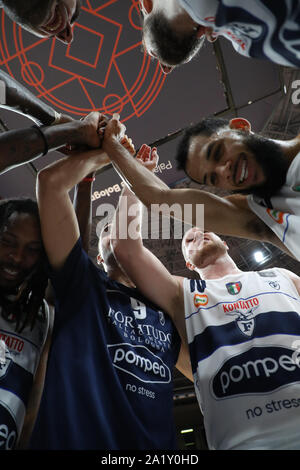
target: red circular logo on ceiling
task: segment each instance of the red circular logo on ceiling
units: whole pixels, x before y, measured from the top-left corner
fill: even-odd
[[[166,77],[161,71],[157,61],[153,62],[142,49],[138,0],[86,0],[81,9],[80,15],[74,26],[74,39],[71,45],[66,45],[55,39],[37,38],[9,20],[3,11],[1,17],[0,64],[13,78],[22,83],[36,95],[58,110],[67,114],[81,116],[93,111],[97,111],[107,114],[120,113],[123,123],[133,117],[141,117],[158,97]]]

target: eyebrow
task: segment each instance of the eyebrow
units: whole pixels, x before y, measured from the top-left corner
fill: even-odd
[[[210,142],[212,143],[208,144],[206,152],[206,156],[205,157],[207,161],[210,159],[213,146],[215,142]],[[206,172],[203,178],[203,183],[201,184],[207,185],[207,175]]]
[[[2,236],[8,236],[16,240],[20,239],[19,238],[18,236],[11,232],[7,230],[6,231],[2,231],[0,234]],[[34,245],[39,245],[37,246],[42,247],[42,242],[39,240],[34,240],[32,241],[31,241],[27,244]]]

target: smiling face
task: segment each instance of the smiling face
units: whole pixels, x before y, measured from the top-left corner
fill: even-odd
[[[227,244],[213,232],[205,232],[197,227],[193,227],[185,233],[182,242],[182,252],[189,268],[190,269],[197,268],[202,269],[208,265],[213,264],[215,260],[226,253],[228,249]]]
[[[37,265],[41,258],[43,250],[39,223],[33,215],[25,213],[13,212],[2,229],[0,235],[0,287],[5,290],[13,289],[21,285],[27,276],[31,274]]]
[[[6,14],[15,22],[28,31],[37,36],[45,38],[56,37],[64,43],[70,43],[73,38],[72,26],[79,14],[81,2],[81,0],[2,0],[2,5]]]
[[[218,188],[231,191],[239,191],[250,190],[254,187],[263,185],[266,180],[266,176],[262,167],[257,161],[256,157],[246,144],[246,137],[243,133],[228,129],[224,129],[208,137],[203,135],[191,137],[186,167],[187,174],[193,179],[201,184],[218,187]]]

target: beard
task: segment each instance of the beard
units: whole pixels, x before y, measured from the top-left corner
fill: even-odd
[[[200,38],[197,37],[197,29],[187,33],[177,33],[172,27],[169,22],[162,13],[153,13],[151,16],[145,19],[143,29],[143,34],[153,46],[158,60],[164,64],[170,66],[180,65],[190,61],[198,52],[201,48],[204,41],[204,37]]]
[[[258,135],[254,134],[246,137],[244,141],[245,144],[252,153],[258,165],[262,168],[265,179],[264,183],[250,187],[245,190],[233,191],[237,193],[248,194],[252,194],[259,197],[267,199],[271,197],[278,192],[285,182],[288,169],[289,163],[280,146],[275,142]]]

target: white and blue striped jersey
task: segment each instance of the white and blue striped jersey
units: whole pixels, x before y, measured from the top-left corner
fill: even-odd
[[[276,194],[267,200],[250,194],[247,198],[249,207],[266,225],[270,227],[277,236],[295,257],[300,261],[300,246],[299,242],[300,224],[300,151],[293,160],[288,170],[285,183]]]
[[[0,450],[8,450],[13,449],[18,439],[23,425],[26,412],[26,408],[33,382],[34,377],[39,363],[41,354],[46,338],[49,326],[49,313],[48,306],[45,301],[45,308],[46,316],[39,315],[32,330],[30,325],[26,326],[21,334],[15,331],[16,323],[3,316],[0,310]]]
[[[203,415],[209,449],[300,449],[300,299],[294,284],[281,270],[275,268],[258,272],[243,272],[214,280],[200,281],[184,279],[184,293],[186,326],[196,393]]]
[[[282,0],[278,1],[262,0],[178,0],[181,5],[196,22],[205,26],[212,27],[213,31],[231,41],[234,47],[240,54],[250,57],[265,59],[284,66],[300,67],[300,39],[299,35],[300,19],[300,0]]]

